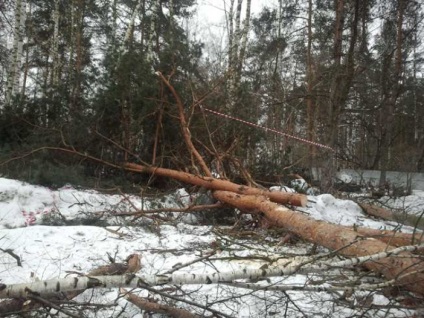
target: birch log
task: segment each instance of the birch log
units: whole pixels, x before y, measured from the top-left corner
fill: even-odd
[[[136,287],[165,285],[206,284],[231,283],[239,279],[244,279],[255,280],[268,277],[280,277],[290,275],[296,273],[321,273],[327,271],[332,268],[338,268],[373,262],[379,262],[395,255],[405,255],[405,251],[413,251],[424,247],[424,244],[419,246],[408,246],[381,252],[371,255],[342,260],[335,258],[324,260],[318,260],[313,257],[306,257],[302,256],[290,258],[277,262],[277,265],[273,265],[268,267],[257,265],[257,267],[234,267],[235,269],[227,271],[212,271],[208,273],[176,272],[167,274],[151,275],[142,274],[137,276],[133,273],[128,273],[124,275],[69,277],[28,283],[8,285],[3,285],[0,291],[0,298],[25,298],[34,294],[39,295],[51,295],[57,293],[68,293],[85,290],[91,288],[107,288]],[[361,289],[375,285],[362,285],[356,287]]]

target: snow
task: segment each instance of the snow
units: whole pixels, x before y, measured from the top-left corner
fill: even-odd
[[[386,229],[393,229],[397,228],[397,223],[386,221],[379,221],[368,218],[362,211],[358,204],[350,200],[337,199],[330,194],[323,194],[313,197],[309,195],[309,201],[312,202],[304,212],[305,212],[315,219],[346,226],[354,226],[352,225],[377,229],[385,228]],[[413,228],[404,226],[402,230],[412,232]]]
[[[108,256],[115,257],[117,262],[122,262],[129,254],[138,253],[142,256],[142,273],[151,274],[164,273],[177,265],[193,261],[210,253],[218,246],[216,254],[209,259],[186,266],[179,271],[191,273],[200,273],[231,270],[246,266],[258,268],[271,259],[277,262],[295,261],[295,256],[304,257],[313,245],[300,242],[295,245],[280,245],[281,235],[273,235],[259,230],[247,237],[231,236],[231,228],[194,224],[195,216],[180,218],[178,213],[160,214],[169,217],[171,221],[159,223],[146,218],[135,221],[130,217],[122,217],[118,214],[139,209],[181,207],[194,201],[184,188],[160,198],[150,198],[131,195],[108,195],[92,190],[81,190],[68,186],[55,190],[5,178],[0,178],[0,261],[0,284],[12,284],[63,277],[72,273],[86,273],[95,268],[110,263]],[[410,315],[411,311],[393,308],[382,311],[359,307],[355,308],[342,303],[335,303],[333,294],[301,291],[276,292],[270,291],[255,291],[223,285],[181,286],[183,291],[193,293],[186,296],[193,301],[204,304],[234,317],[262,317],[265,313],[279,317],[327,316],[342,317],[372,313],[376,316],[403,317]],[[396,224],[371,219],[364,215],[357,204],[349,200],[338,199],[328,193],[316,196],[308,196],[308,206],[299,210],[316,219],[343,225],[353,225],[377,228],[394,228]],[[119,296],[116,288],[100,291],[87,291],[77,297],[77,301],[91,301],[108,304],[105,308],[89,314],[94,317],[117,317],[125,308],[125,317],[141,317],[140,310]],[[274,277],[260,283],[304,285],[314,279],[321,280],[323,276],[297,274],[286,277]],[[399,200],[389,201],[393,206],[400,205],[416,206],[418,213],[424,202],[424,191],[414,191],[412,195]],[[378,305],[388,304],[389,300],[381,294],[374,294],[374,303]],[[103,222],[100,226],[86,225],[80,220],[97,218]],[[20,257],[23,266],[18,266],[16,259],[2,251],[9,250]],[[198,308],[182,303],[177,305],[202,314]],[[329,272],[325,274],[346,277],[354,273]],[[139,295],[161,298],[144,290],[138,290]],[[274,187],[272,191],[294,191],[289,188]],[[325,253],[325,249],[319,247],[318,252]],[[403,226],[404,231],[413,229]]]
[[[389,206],[400,211],[404,211],[409,214],[414,214],[419,216],[424,213],[424,191],[420,190],[412,190],[411,195],[406,196],[397,198],[385,196],[379,199],[379,201],[386,206]]]

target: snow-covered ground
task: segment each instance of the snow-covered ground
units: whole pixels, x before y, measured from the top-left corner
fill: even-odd
[[[142,273],[163,273],[177,265],[193,261],[206,255],[219,247],[218,252],[208,259],[194,263],[181,270],[193,273],[203,273],[213,270],[226,271],[243,266],[258,268],[271,260],[306,255],[310,252],[312,245],[300,242],[295,244],[282,244],[281,233],[259,229],[244,231],[246,235],[239,235],[230,228],[195,224],[194,217],[176,213],[161,213],[166,220],[156,221],[151,218],[139,218],[135,221],[132,216],[123,217],[118,215],[139,209],[180,208],[192,200],[184,188],[159,198],[119,195],[107,195],[95,191],[79,190],[69,186],[54,190],[0,177],[0,266],[0,284],[10,284],[64,277],[71,272],[86,273],[99,266],[109,264],[108,256],[115,257],[118,262],[123,261],[129,254],[138,253],[142,255]],[[375,292],[357,292],[353,294],[295,291],[256,291],[224,285],[205,285],[185,286],[174,291],[174,295],[205,305],[233,317],[348,317],[355,316],[408,317],[413,312],[396,306],[384,307],[392,301]],[[335,198],[327,193],[316,196],[309,196],[308,206],[299,210],[314,218],[340,224],[390,229],[397,224],[368,218],[354,202]],[[85,311],[84,315],[102,317],[142,317],[140,310],[119,296],[116,289],[88,291],[77,297],[77,301],[88,301],[106,305]],[[269,279],[269,283],[302,286],[315,285],[321,280],[342,283],[354,274],[348,270],[335,270],[320,274],[294,275]],[[396,204],[415,206],[417,212],[424,204],[424,191],[414,191],[413,195],[389,203]],[[207,316],[209,312],[178,301],[175,305]],[[10,250],[20,258],[22,266],[9,254],[4,250]],[[140,289],[139,295],[163,299]],[[318,253],[325,253],[325,249],[318,249]],[[413,228],[403,227],[404,232]]]

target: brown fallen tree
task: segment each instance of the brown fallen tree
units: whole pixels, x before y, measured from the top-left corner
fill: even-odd
[[[305,240],[325,247],[341,255],[352,258],[387,252],[387,257],[368,261],[363,264],[366,268],[382,275],[389,280],[394,281],[394,285],[404,288],[415,293],[420,297],[424,297],[424,264],[419,256],[411,252],[403,252],[398,255],[391,255],[390,251],[396,246],[408,245],[412,242],[419,243],[418,236],[393,232],[368,229],[356,229],[316,220],[278,204],[285,204],[297,206],[305,206],[307,198],[303,195],[279,192],[273,192],[233,183],[227,180],[213,178],[208,167],[191,141],[191,136],[187,122],[184,117],[183,104],[170,83],[160,73],[158,74],[174,95],[179,109],[182,134],[188,150],[202,171],[203,175],[195,175],[180,171],[131,163],[123,163],[122,169],[136,173],[144,173],[171,178],[186,183],[200,186],[212,190],[215,198],[221,202],[232,206],[246,213],[263,216],[273,225],[284,228]]]
[[[267,198],[259,196],[243,196],[224,191],[215,191],[214,196],[221,201],[245,211],[250,211],[253,213],[261,213],[273,224],[287,229],[306,240],[320,245],[333,250],[337,250],[339,254],[348,257],[357,257],[374,254],[380,252],[393,249],[391,246],[379,240],[360,235],[357,231],[348,229],[346,227],[321,221],[315,220],[302,214],[276,204],[269,201]],[[365,267],[390,279],[396,279],[396,285],[401,286],[424,297],[424,263],[420,258],[410,253],[403,253],[401,257],[389,257],[382,259],[377,262],[369,262],[365,263]]]
[[[285,228],[305,240],[323,246],[332,250],[337,250],[339,254],[349,257],[369,255],[392,249],[396,246],[400,246],[422,242],[421,234],[408,234],[364,228],[354,229],[343,226],[315,220],[311,218],[270,201],[270,194],[277,197],[278,192],[269,192],[257,189],[239,186],[228,181],[200,177],[181,172],[168,169],[158,169],[152,170],[147,167],[126,163],[123,168],[130,171],[145,173],[154,173],[161,176],[173,178],[196,185],[200,185],[214,190],[214,197],[221,202],[228,204],[245,212],[262,215],[272,224]],[[371,262],[364,264],[367,268],[383,275],[389,279],[396,279],[398,285],[424,296],[424,264],[420,258],[410,253],[404,253],[401,258],[397,257],[389,257],[377,262]],[[288,193],[279,193],[285,195]],[[218,187],[222,184],[222,188]]]
[[[128,171],[140,173],[147,173],[174,179],[189,184],[203,187],[212,190],[227,191],[243,195],[252,195],[263,196],[276,203],[285,204],[296,206],[306,206],[307,197],[302,194],[273,191],[269,191],[245,186],[234,183],[227,180],[216,179],[212,177],[207,177],[199,176],[180,171],[169,169],[147,166],[131,163],[124,163],[123,168]],[[366,228],[357,228],[356,231],[361,235],[378,239],[393,246],[403,246],[421,242],[424,238],[420,232],[414,235],[387,230],[381,230]],[[349,230],[351,229],[347,227],[340,227]]]
[[[395,219],[394,213],[388,210],[378,206],[371,204],[364,203],[360,202],[358,202],[358,204],[362,209],[365,213],[371,216],[379,218],[390,221],[395,221],[396,217]]]
[[[178,108],[181,129],[187,149],[197,161],[198,165],[207,177],[195,176],[182,172],[159,168],[154,169],[131,163],[124,163],[123,168],[128,171],[143,173],[152,173],[176,179],[180,181],[198,185],[214,190],[213,195],[219,201],[230,205],[243,211],[263,215],[270,223],[284,228],[306,240],[338,252],[339,254],[349,257],[360,257],[394,249],[390,243],[390,238],[394,241],[395,234],[379,233],[382,239],[371,238],[361,234],[354,229],[350,229],[339,225],[318,221],[279,205],[273,202],[282,203],[288,198],[288,203],[303,206],[307,202],[302,199],[295,200],[293,196],[288,196],[285,192],[283,201],[275,200],[282,193],[265,191],[234,184],[228,181],[214,179],[208,167],[191,140],[191,134],[184,113],[183,102],[171,83],[160,72],[156,73],[170,90],[174,97]],[[397,284],[424,297],[424,264],[420,258],[410,253],[405,253],[400,257],[388,257],[378,261],[364,263],[367,268],[384,276],[389,279],[395,279]],[[407,244],[408,240],[399,240],[394,245]],[[412,237],[408,242],[416,242],[416,237]],[[370,230],[374,236],[378,236],[375,231]]]
[[[207,189],[214,190],[230,191],[238,194],[249,195],[262,195],[267,197],[272,201],[278,203],[305,207],[307,202],[307,197],[303,194],[274,191],[264,190],[234,183],[227,180],[219,179],[211,177],[200,176],[180,171],[165,168],[145,166],[132,163],[124,163],[123,168],[128,171],[140,173],[147,173],[175,179],[185,183],[203,187]]]

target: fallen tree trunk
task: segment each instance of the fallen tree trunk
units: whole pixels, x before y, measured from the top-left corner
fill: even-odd
[[[138,276],[128,272],[124,275],[68,277],[27,283],[6,285],[0,291],[0,298],[29,298],[33,295],[47,295],[79,293],[84,290],[92,288],[99,288],[138,287],[147,289],[154,286],[175,285],[211,284],[230,283],[240,279],[256,280],[271,277],[281,277],[296,274],[322,273],[334,268],[340,268],[377,261],[407,252],[424,248],[424,244],[417,246],[408,246],[381,252],[375,254],[341,260],[334,255],[327,259],[321,259],[314,256],[300,256],[281,259],[272,264],[267,262],[259,263],[254,266],[235,266],[226,271],[215,269],[203,270],[199,273],[187,272],[178,272],[153,274],[149,273],[142,273]],[[391,286],[396,280],[392,280],[386,283],[349,285],[344,286],[339,284],[333,285],[325,283],[321,286],[314,284],[300,286],[296,284],[282,284],[286,290],[301,290],[305,289],[316,292],[337,291],[373,290],[377,288]]]
[[[395,219],[394,213],[388,210],[378,206],[359,202],[358,205],[362,208],[365,213],[371,216],[379,218],[390,221],[394,221]]]
[[[33,295],[38,295],[41,293],[31,293],[31,289],[23,290],[21,296],[15,295],[12,297],[1,295],[6,292],[6,285],[0,283],[0,298],[12,298],[0,302],[0,314],[10,314],[20,312],[30,312],[42,307],[43,304],[35,300],[32,300],[29,296]],[[127,273],[134,273],[140,270],[141,266],[139,254],[130,254],[127,258],[125,263],[114,263],[107,265],[101,266],[90,271],[86,277],[90,276],[107,275],[119,275]],[[60,303],[64,300],[71,300],[83,292],[87,288],[85,287],[78,289],[77,284],[72,288],[63,293],[58,293],[53,289],[48,291],[47,296],[52,303]],[[78,278],[74,278],[74,282],[78,282]],[[56,288],[61,288],[57,284]],[[26,286],[31,286],[31,283]],[[27,301],[29,297],[30,301]],[[46,284],[44,287],[47,288]]]
[[[422,243],[424,240],[423,233],[415,233],[413,234],[396,232],[388,230],[381,230],[368,228],[364,228],[358,227],[356,230],[360,235],[368,237],[377,239],[386,243],[389,245],[397,247]]]
[[[176,179],[180,181],[205,187],[214,191],[215,198],[224,203],[229,204],[239,209],[255,214],[262,213],[271,223],[286,229],[306,240],[328,248],[332,250],[339,250],[340,254],[349,257],[370,255],[393,248],[388,242],[395,242],[394,246],[400,246],[410,244],[413,236],[385,232],[369,229],[363,229],[356,231],[347,227],[315,220],[299,213],[278,205],[273,202],[303,206],[306,202],[306,196],[300,197],[290,193],[265,191],[235,184],[230,181],[198,176],[183,172],[169,169],[149,167],[130,163],[125,163],[124,168],[129,171],[155,174]],[[397,279],[397,284],[424,296],[424,274],[420,272],[424,267],[420,259],[409,253],[407,258],[387,258],[377,263],[373,262],[366,263],[367,268],[383,275],[389,279]],[[377,239],[365,235],[381,236]]]
[[[301,194],[264,190],[259,189],[237,184],[226,180],[209,177],[195,175],[188,173],[165,168],[144,166],[142,165],[131,163],[126,163],[122,166],[125,170],[140,173],[147,173],[175,179],[185,183],[187,183],[203,187],[207,189],[228,191],[239,194],[250,195],[262,195],[277,203],[286,204],[305,207],[307,202],[307,197]]]
[[[270,199],[273,203],[290,204],[296,206],[306,206],[307,198],[305,195],[295,193],[277,192],[279,191],[272,192],[236,184],[229,181],[208,177],[204,177],[195,175],[180,171],[156,167],[152,167],[131,163],[124,163],[124,170],[140,173],[145,173],[154,174],[175,179],[187,183],[200,186],[213,190],[228,191],[240,194],[251,195],[262,195]],[[366,228],[358,228],[357,232],[364,236],[371,237],[378,239],[393,246],[403,246],[421,242],[423,238],[422,234],[415,234],[414,236],[410,234]]]
[[[339,254],[348,257],[355,257],[375,254],[384,251],[394,249],[391,246],[376,239],[364,237],[354,230],[350,230],[343,226],[338,225],[315,220],[311,218],[269,201],[266,197],[260,196],[244,196],[225,191],[215,191],[214,196],[220,201],[252,213],[262,213],[271,223],[289,230],[305,240],[309,241],[333,250],[337,250]],[[381,274],[387,278],[396,280],[396,285],[401,286],[424,297],[424,264],[422,260],[410,253],[404,253],[399,257],[389,257],[382,259],[377,262],[366,262],[364,266],[373,271]]]

